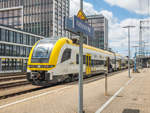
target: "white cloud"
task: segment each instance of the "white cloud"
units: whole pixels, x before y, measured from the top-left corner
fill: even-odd
[[[107,19],[112,21],[114,17],[113,16],[112,12],[105,10],[103,10],[99,12],[99,14],[103,14]]]
[[[149,7],[147,6],[150,5],[150,3],[148,4],[148,1],[149,0],[105,0],[105,2],[106,2],[113,6],[119,6],[120,7],[128,10],[139,14],[148,14],[149,12]]]

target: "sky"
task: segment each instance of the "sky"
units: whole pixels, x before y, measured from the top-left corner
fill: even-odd
[[[83,0],[83,10],[86,15],[98,14],[102,14],[108,19],[109,23],[109,30],[108,28],[109,34],[108,32],[109,38],[108,36],[109,42],[109,48],[112,48],[112,50],[126,56],[128,55],[128,34],[127,29],[121,27],[123,27],[129,25],[133,25],[137,27],[130,29],[131,50],[131,55],[133,58],[135,50],[134,46],[136,46],[138,45],[139,35],[139,20],[144,19],[149,19],[150,7],[149,9],[150,1],[148,0]],[[70,16],[76,15],[79,10],[80,4],[80,0],[70,0]],[[144,30],[143,33],[143,39],[146,43],[147,42],[145,46],[147,50],[149,49],[147,45],[149,45],[150,43],[149,39],[148,39],[150,36],[150,32],[149,34],[148,30]],[[145,24],[150,26],[150,23],[147,23]]]

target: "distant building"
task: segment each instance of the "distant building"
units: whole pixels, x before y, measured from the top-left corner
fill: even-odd
[[[23,29],[24,31],[47,37],[54,36],[68,36],[68,32],[64,30],[64,16],[69,16],[69,5],[70,0],[0,0],[0,24],[8,25],[15,28]]]
[[[88,20],[88,24],[92,26],[94,28],[95,34],[94,38],[89,37],[88,40],[88,44],[95,47],[108,50],[108,20],[102,15],[89,15],[91,16],[87,16]]]

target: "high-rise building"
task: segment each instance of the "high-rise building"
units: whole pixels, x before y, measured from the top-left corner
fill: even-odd
[[[93,38],[89,37],[88,40],[88,44],[95,47],[108,50],[108,20],[102,15],[89,15],[91,16],[87,16],[88,20],[88,24],[92,26],[93,27],[95,32],[95,36]]]
[[[0,24],[2,24],[10,26],[21,29],[25,30],[24,31],[47,37],[54,36],[68,36],[68,32],[64,30],[64,16],[69,16],[69,1],[71,0],[0,0]]]

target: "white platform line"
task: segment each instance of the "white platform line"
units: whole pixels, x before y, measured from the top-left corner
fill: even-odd
[[[105,106],[106,108],[115,97],[116,99],[116,97],[125,87],[126,86],[134,79],[132,78],[126,82],[125,85],[120,88],[109,100],[98,109],[95,113],[101,113],[105,108]]]
[[[16,104],[30,100],[38,97],[43,96],[48,94],[57,92],[65,89],[73,87],[74,86],[69,86],[55,90],[49,91],[38,95],[27,98],[13,102],[8,104],[2,105],[1,104],[0,109],[10,106]]]

